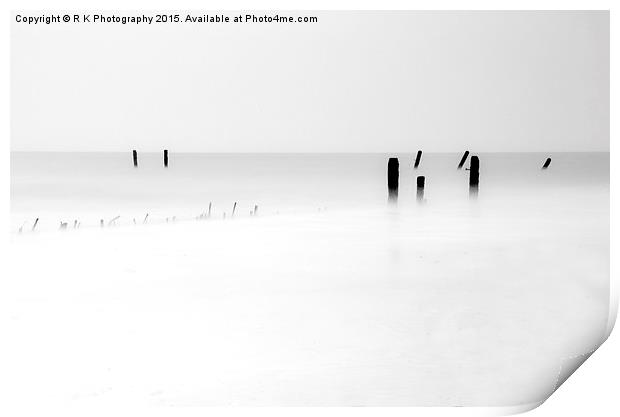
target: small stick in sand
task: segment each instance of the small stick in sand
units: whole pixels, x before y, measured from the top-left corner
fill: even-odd
[[[258,205],[256,205],[254,206],[253,215],[255,216],[257,215]]]
[[[146,224],[149,214],[147,213],[144,218],[143,223],[144,224]]]
[[[458,165],[457,169],[462,169],[462,168],[466,161],[468,156],[469,156],[469,151],[465,151],[465,152],[462,157]]]
[[[32,227],[32,231],[34,231],[39,221],[39,217],[38,219],[37,217]]]
[[[551,162],[551,158],[547,158],[542,168],[543,169],[547,169],[549,166]]]
[[[420,163],[421,158],[422,154],[422,151],[420,150],[418,150],[415,161],[414,165],[414,169],[415,168],[417,169]]]
[[[209,217],[210,219],[211,215],[212,202],[210,202],[209,205],[208,209],[208,213],[207,217]]]
[[[235,202],[232,209],[231,217],[233,217],[235,213],[236,210],[237,202]]]
[[[118,220],[120,218],[120,214],[119,216],[117,216],[112,219],[108,222],[108,226],[113,225],[117,219]]]
[[[73,228],[75,228],[73,229],[77,228],[78,222],[77,220],[74,220]]]
[[[102,219],[100,219],[100,227],[104,227],[104,220]]]

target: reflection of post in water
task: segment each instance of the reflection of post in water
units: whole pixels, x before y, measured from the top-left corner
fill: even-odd
[[[418,202],[422,202],[424,198],[424,196],[425,176],[418,176],[417,179],[417,198]]]
[[[417,169],[419,165],[421,160],[422,152],[421,150],[418,150],[414,164],[414,168],[416,168]]]
[[[465,163],[469,155],[469,151],[465,151],[465,152],[462,157],[458,165],[457,169],[461,169]]]
[[[478,194],[479,180],[479,160],[478,156],[472,156],[470,160],[470,174],[469,178],[470,196],[475,198]]]
[[[547,169],[549,166],[551,162],[551,158],[547,158],[542,168],[543,169]]]
[[[389,158],[388,165],[388,190],[389,200],[395,203],[398,197],[399,177],[399,163],[398,158]]]

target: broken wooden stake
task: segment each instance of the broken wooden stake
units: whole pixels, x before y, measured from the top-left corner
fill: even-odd
[[[542,168],[543,169],[547,169],[549,166],[551,162],[551,158],[547,158]]]
[[[418,150],[414,164],[414,168],[416,168],[417,169],[419,165],[421,160],[422,152],[421,150]]]
[[[458,165],[458,168],[456,169],[462,169],[462,168],[466,161],[468,156],[469,156],[469,151],[465,151],[465,152],[462,157]]]

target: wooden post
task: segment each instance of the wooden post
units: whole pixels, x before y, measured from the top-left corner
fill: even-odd
[[[479,180],[479,169],[480,165],[478,156],[472,156],[470,160],[470,175],[469,179],[470,193],[471,196],[477,196],[478,192]]]
[[[547,169],[549,166],[551,162],[551,158],[547,158],[542,168],[543,169]]]
[[[165,148],[163,157],[164,167],[168,167],[168,150],[166,149]]]
[[[257,215],[258,205],[255,205],[254,208],[253,215],[255,216]]]
[[[236,209],[237,203],[238,202],[235,202],[232,209],[231,217],[234,217]]]
[[[135,150],[132,151],[133,155],[133,163],[134,167],[138,167],[138,164],[137,151]]]
[[[424,197],[425,177],[426,176],[418,176],[417,179],[417,199],[419,202],[423,201]]]
[[[32,227],[32,231],[34,231],[38,223],[39,219],[40,218],[36,218],[36,219]]]
[[[389,158],[388,163],[388,195],[390,201],[396,201],[398,197],[399,179],[399,163],[398,158]]]
[[[415,168],[417,169],[420,163],[421,158],[422,154],[422,151],[420,150],[418,150],[415,161],[414,165],[414,169]]]
[[[458,165],[458,168],[456,169],[462,169],[462,168],[466,161],[469,154],[469,151],[465,151],[465,152],[462,157]]]

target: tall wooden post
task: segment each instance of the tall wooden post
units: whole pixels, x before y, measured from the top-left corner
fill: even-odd
[[[163,157],[164,167],[168,167],[168,150],[166,149],[165,148]]]
[[[469,180],[470,192],[470,196],[477,196],[478,192],[479,182],[479,171],[480,165],[478,156],[472,156],[470,160],[470,175]]]
[[[426,176],[418,176],[417,179],[417,199],[419,202],[423,201],[424,197],[425,177]]]
[[[388,195],[390,201],[396,201],[398,197],[399,177],[399,163],[398,158],[389,158],[388,163]]]
[[[132,151],[133,157],[133,163],[134,167],[136,167],[138,166],[138,162],[137,151],[135,150]]]

